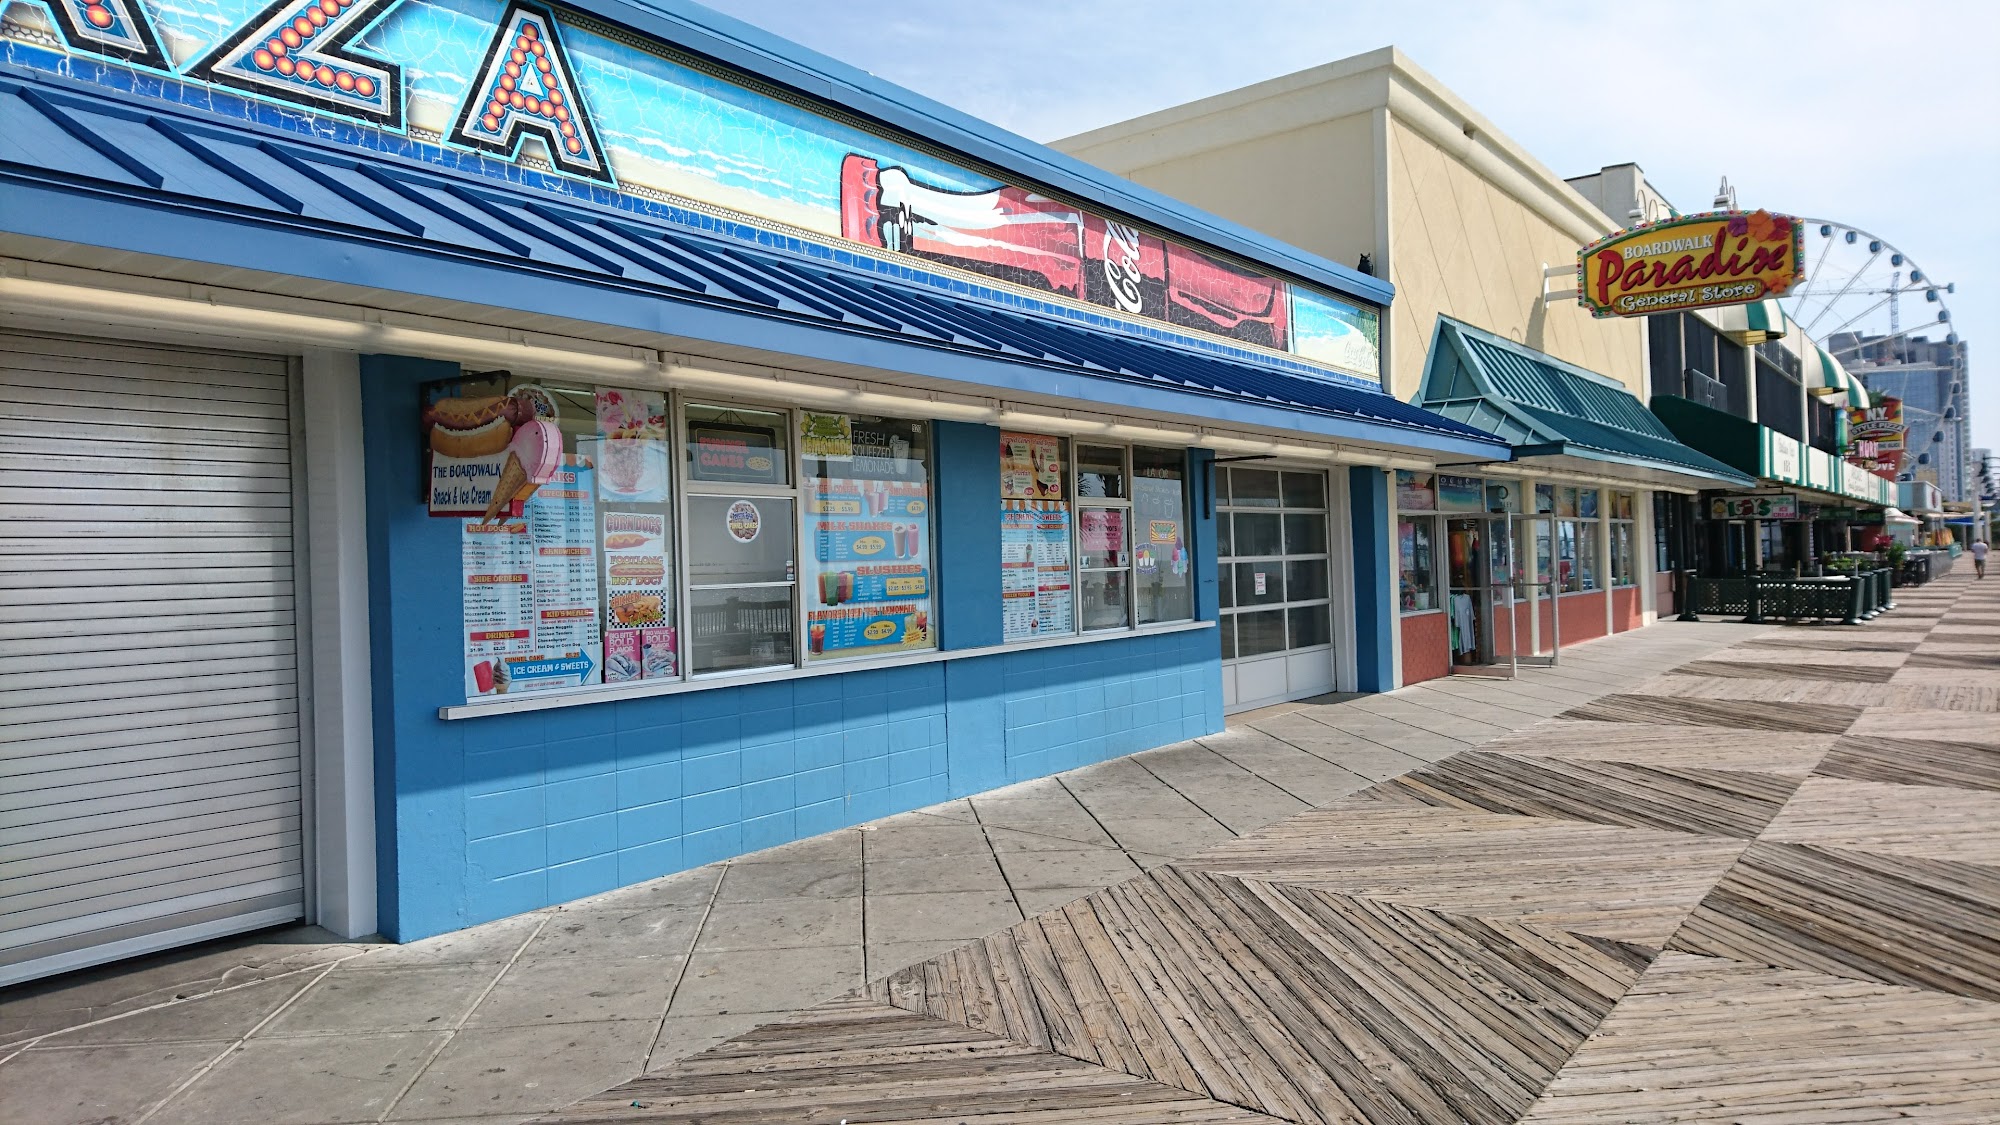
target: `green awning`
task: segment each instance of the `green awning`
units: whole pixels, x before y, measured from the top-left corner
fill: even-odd
[[[1754,485],[1756,479],[1681,442],[1632,394],[1618,382],[1445,316],[1440,316],[1416,403],[1426,409],[1497,434],[1514,446],[1513,460],[1567,457],[1639,470],[1636,476],[1658,476],[1679,484],[1702,487]]]
[[[1848,408],[1865,408],[1871,405],[1871,398],[1861,381],[1845,369],[1835,357],[1823,347],[1813,344],[1813,352],[1805,362],[1807,389],[1815,394],[1837,396]]]

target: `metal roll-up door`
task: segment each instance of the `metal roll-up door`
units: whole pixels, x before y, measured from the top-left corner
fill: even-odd
[[[293,435],[289,365],[281,358],[0,331],[0,984],[304,916],[298,639],[294,603]]]

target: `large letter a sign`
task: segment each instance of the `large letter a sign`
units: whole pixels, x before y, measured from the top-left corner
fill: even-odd
[[[545,9],[517,2],[504,15],[477,78],[468,91],[450,138],[456,143],[516,158],[523,140],[530,135],[541,140],[556,170],[609,183],[614,182],[551,15]]]

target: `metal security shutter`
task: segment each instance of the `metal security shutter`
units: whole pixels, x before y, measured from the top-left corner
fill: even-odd
[[[290,375],[282,358],[0,332],[0,984],[303,916],[301,743],[294,591]]]

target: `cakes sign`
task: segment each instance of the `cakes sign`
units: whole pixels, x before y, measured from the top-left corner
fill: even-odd
[[[1581,249],[1579,256],[1579,300],[1597,317],[1622,317],[1742,304],[1784,295],[1802,278],[1802,225],[1796,218],[1763,212],[1720,211],[1679,218],[1620,231]]]

